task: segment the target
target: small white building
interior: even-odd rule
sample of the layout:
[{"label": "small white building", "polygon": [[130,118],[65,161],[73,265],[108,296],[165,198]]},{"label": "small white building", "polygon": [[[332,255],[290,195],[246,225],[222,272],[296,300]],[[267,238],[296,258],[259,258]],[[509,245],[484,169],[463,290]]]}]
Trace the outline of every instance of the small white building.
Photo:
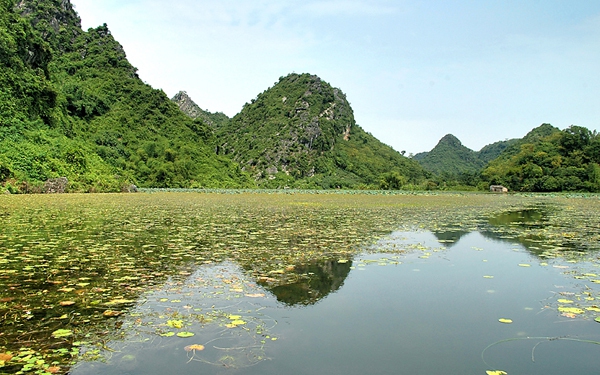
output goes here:
[{"label": "small white building", "polygon": [[505,187],[501,185],[491,185],[490,188],[490,192],[497,193],[507,193],[508,191],[509,190]]}]

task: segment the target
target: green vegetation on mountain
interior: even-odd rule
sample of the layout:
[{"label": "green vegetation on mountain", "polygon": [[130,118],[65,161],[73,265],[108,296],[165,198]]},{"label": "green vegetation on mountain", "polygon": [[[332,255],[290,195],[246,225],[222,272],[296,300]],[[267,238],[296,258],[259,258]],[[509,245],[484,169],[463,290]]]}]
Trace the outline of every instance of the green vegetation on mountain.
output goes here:
[{"label": "green vegetation on mountain", "polygon": [[413,158],[419,162],[425,169],[437,175],[444,174],[442,173],[457,175],[464,172],[475,172],[481,170],[485,163],[479,157],[478,153],[466,147],[452,134],[448,134],[441,139],[438,143],[431,151],[424,153],[416,154]]},{"label": "green vegetation on mountain", "polygon": [[562,131],[548,124],[544,124],[534,129],[522,139],[508,147],[498,158],[490,162],[488,166],[482,171],[482,177],[488,184],[501,184],[515,191],[537,191],[541,192],[570,191],[577,191],[600,192],[600,135],[584,127],[572,126]]},{"label": "green vegetation on mountain", "polygon": [[463,146],[457,138],[451,135],[444,136],[435,148],[428,152],[417,154],[414,158],[427,170],[433,173],[432,184],[439,188],[487,190],[490,185],[503,185],[511,191],[536,192],[582,191],[587,192],[600,192],[600,136],[586,128],[578,126],[572,126],[562,131],[549,124],[543,124],[528,133],[523,138],[497,142],[484,147],[478,153]]},{"label": "green vegetation on mountain", "polygon": [[0,80],[0,181],[14,191],[38,191],[47,179],[63,176],[68,178],[70,191],[117,191],[132,183],[144,187],[249,187],[255,184],[228,157],[215,155],[216,141],[212,128],[199,119],[189,119],[162,91],[153,89],[141,81],[127,59],[123,48],[112,36],[106,25],[84,32],[80,27],[80,21],[68,0],[22,1],[0,0],[0,62],[2,69]]},{"label": "green vegetation on mountain", "polygon": [[491,160],[499,156],[505,148],[515,141],[514,140],[504,141],[500,141],[484,147],[478,153],[466,147],[453,134],[448,134],[442,138],[432,150],[414,155],[413,159],[418,161],[424,169],[432,173],[433,175],[430,185],[440,189],[473,190],[481,183],[480,172],[487,164]]},{"label": "green vegetation on mountain", "polygon": [[257,96],[251,103],[246,103],[242,111],[217,131],[220,146],[219,153],[229,155],[257,180],[259,186],[272,188],[281,187],[324,188],[387,188],[396,189],[403,186],[423,183],[427,174],[416,162],[404,157],[390,147],[381,143],[355,123],[353,112],[343,93],[314,75],[306,74],[291,74],[281,78],[275,85]]},{"label": "green vegetation on mountain", "polygon": [[486,164],[501,155],[503,151],[518,141],[517,139],[508,139],[510,140],[498,141],[493,143],[485,146],[479,151],[477,153],[480,160]]},{"label": "green vegetation on mountain", "polygon": [[29,22],[21,17],[13,11],[13,2],[9,0],[0,0],[0,117],[2,121],[0,131],[5,134],[15,130],[24,128],[28,122],[42,121],[49,122],[51,110],[55,104],[57,94],[49,80],[48,63],[51,59],[52,53],[48,44],[34,31]]},{"label": "green vegetation on mountain", "polygon": [[574,126],[562,131],[548,124],[538,127],[521,139],[496,142],[476,152],[466,148],[454,135],[446,135],[433,150],[407,158],[375,138],[356,124],[352,110],[343,92],[311,74],[289,74],[260,94],[231,119],[224,114],[203,110],[181,91],[171,101],[163,91],[154,89],[141,81],[122,48],[105,25],[83,31],[79,17],[68,0],[0,0],[0,186],[12,192],[36,192],[53,189],[46,182],[66,176],[69,191],[122,191],[134,184],[141,187],[217,187],[408,189],[487,189],[490,184],[503,184],[512,191],[600,191],[600,136],[583,127]]}]

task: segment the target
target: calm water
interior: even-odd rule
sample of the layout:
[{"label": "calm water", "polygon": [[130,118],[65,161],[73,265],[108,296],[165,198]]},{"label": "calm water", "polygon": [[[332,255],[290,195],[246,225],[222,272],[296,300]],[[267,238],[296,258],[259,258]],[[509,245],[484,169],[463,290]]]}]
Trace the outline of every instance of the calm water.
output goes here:
[{"label": "calm water", "polygon": [[[385,239],[387,249],[390,243],[409,251],[405,254],[366,253],[352,259],[319,261],[297,268],[298,280],[286,286],[270,287],[268,281],[258,283],[232,262],[200,266],[193,273],[170,278],[165,285],[147,291],[128,317],[122,318],[122,334],[106,343],[106,362],[81,362],[72,369],[71,374],[458,374],[485,374],[487,370],[502,370],[510,374],[596,374],[600,372],[600,324],[593,320],[594,300],[600,298],[598,283],[592,282],[594,265],[541,259],[520,244],[477,232],[434,235],[428,232],[397,232]],[[558,306],[580,306],[584,304],[591,309],[574,313],[559,311]],[[500,318],[511,319],[511,324],[499,323]],[[177,337],[182,331],[191,337]]]},{"label": "calm water", "polygon": [[600,299],[600,200],[594,197],[458,194],[385,196],[373,194],[263,194],[228,192],[221,194],[170,193],[118,195],[0,196],[0,373],[75,374],[449,374],[482,374],[494,370],[515,374],[595,374],[599,373]]}]

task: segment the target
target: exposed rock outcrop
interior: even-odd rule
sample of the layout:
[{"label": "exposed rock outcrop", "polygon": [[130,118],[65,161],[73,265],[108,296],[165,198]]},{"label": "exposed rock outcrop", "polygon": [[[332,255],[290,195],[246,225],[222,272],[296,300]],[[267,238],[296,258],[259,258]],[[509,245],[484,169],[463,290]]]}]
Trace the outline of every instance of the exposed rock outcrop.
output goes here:
[{"label": "exposed rock outcrop", "polygon": [[183,112],[193,119],[201,119],[206,124],[214,128],[218,128],[225,124],[229,119],[226,115],[220,112],[214,113],[201,109],[190,97],[185,91],[179,91],[172,99],[179,107],[182,112]]},{"label": "exposed rock outcrop", "polygon": [[45,181],[42,192],[50,194],[65,193],[67,189],[68,185],[68,179],[65,177],[61,177],[57,178],[48,179],[46,182]]}]

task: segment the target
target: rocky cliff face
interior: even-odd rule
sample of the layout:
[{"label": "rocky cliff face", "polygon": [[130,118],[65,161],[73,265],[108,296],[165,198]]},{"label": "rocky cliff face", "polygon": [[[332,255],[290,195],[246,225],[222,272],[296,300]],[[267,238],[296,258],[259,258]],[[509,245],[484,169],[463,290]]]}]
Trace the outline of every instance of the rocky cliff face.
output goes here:
[{"label": "rocky cliff face", "polygon": [[194,119],[201,119],[205,124],[210,126],[214,129],[220,128],[230,120],[228,116],[220,112],[214,113],[201,109],[191,98],[185,91],[179,91],[171,100],[176,103],[182,112]]},{"label": "rocky cliff face", "polygon": [[249,103],[225,126],[217,131],[220,153],[230,156],[263,187],[272,188],[288,186],[302,188],[381,188],[381,181],[390,173],[394,173],[407,183],[418,183],[424,178],[424,172],[417,162],[406,158],[365,131],[355,121],[353,111],[343,92],[313,74],[294,74],[284,77]]},{"label": "rocky cliff face", "polygon": [[190,117],[195,119],[201,116],[204,111],[191,99],[185,91],[181,91],[175,95],[172,99],[179,107],[182,111]]},{"label": "rocky cliff face", "polygon": [[53,48],[60,50],[62,52],[68,51],[74,40],[82,33],[81,26],[81,20],[69,0],[34,1],[30,0],[18,0],[15,6],[16,10],[24,17],[28,18],[35,29],[39,31],[43,39],[49,42]]}]

